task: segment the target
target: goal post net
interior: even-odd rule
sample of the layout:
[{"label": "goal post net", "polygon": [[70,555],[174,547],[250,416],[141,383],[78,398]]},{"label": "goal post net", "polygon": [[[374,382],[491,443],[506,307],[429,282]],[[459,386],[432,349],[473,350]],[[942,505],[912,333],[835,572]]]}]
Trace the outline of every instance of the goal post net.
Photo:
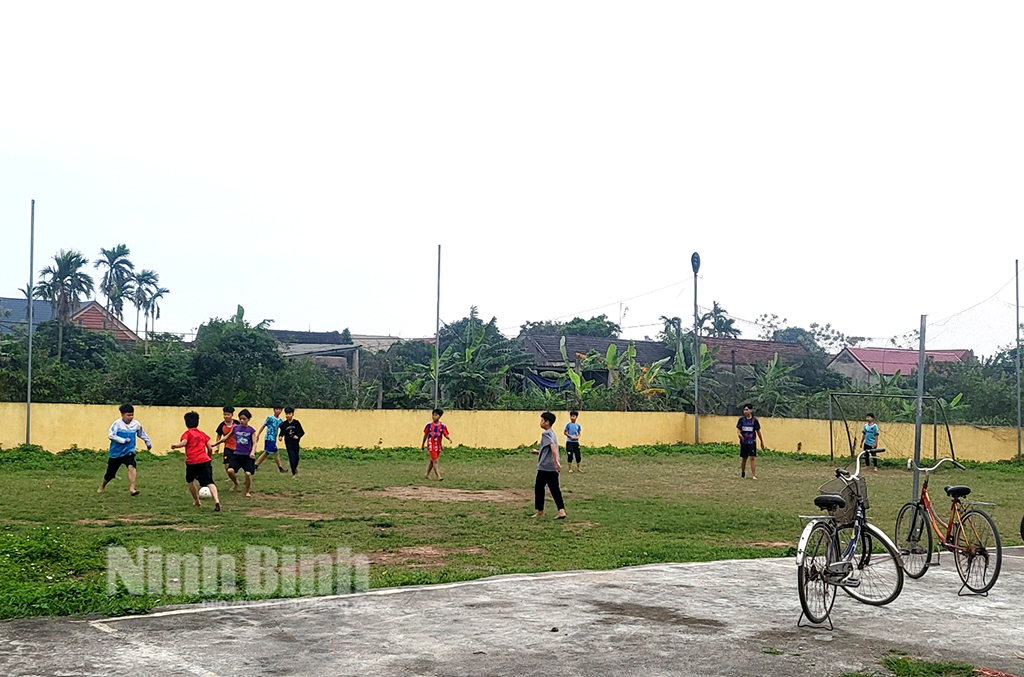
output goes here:
[{"label": "goal post net", "polygon": [[[914,457],[917,397],[913,395],[896,395],[861,393],[830,392],[828,402],[830,429],[830,451],[832,458],[853,458],[862,450],[863,431],[868,414],[873,414],[879,430],[877,447],[887,450],[879,458],[901,461]],[[956,458],[943,402],[936,397],[923,397],[920,459]]]}]

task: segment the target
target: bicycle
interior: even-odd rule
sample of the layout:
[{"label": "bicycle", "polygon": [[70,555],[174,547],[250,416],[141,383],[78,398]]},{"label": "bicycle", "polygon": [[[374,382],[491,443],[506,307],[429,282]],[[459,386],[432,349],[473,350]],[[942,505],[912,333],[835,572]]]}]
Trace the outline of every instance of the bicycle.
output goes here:
[{"label": "bicycle", "polygon": [[923,468],[908,458],[908,470],[917,469],[925,474],[919,499],[907,503],[901,508],[896,521],[895,540],[899,546],[906,574],[913,579],[921,578],[930,566],[933,547],[933,530],[943,548],[953,553],[958,573],[963,583],[960,595],[965,587],[975,594],[986,594],[994,585],[1000,572],[1002,555],[1001,541],[994,520],[978,506],[994,505],[965,499],[971,488],[961,485],[946,485],[944,491],[951,500],[951,510],[948,522],[942,521],[936,513],[928,494],[929,476],[946,461],[960,469],[965,467],[951,458],[944,458],[930,468]]},{"label": "bicycle", "polygon": [[[862,457],[871,451],[883,453],[884,449],[862,451],[856,458],[856,471],[852,474],[841,468],[836,469],[834,478],[820,487],[821,494],[814,499],[814,504],[820,509],[828,511],[828,516],[800,516],[810,521],[804,529],[797,549],[797,582],[803,615],[813,624],[822,624],[828,619],[834,602],[837,587],[860,602],[877,606],[889,604],[898,597],[903,587],[904,571],[896,546],[885,533],[867,521],[865,513],[869,505],[865,481],[860,475]],[[838,493],[827,492],[827,488],[834,484],[840,485]],[[842,533],[852,531],[848,542]]]}]

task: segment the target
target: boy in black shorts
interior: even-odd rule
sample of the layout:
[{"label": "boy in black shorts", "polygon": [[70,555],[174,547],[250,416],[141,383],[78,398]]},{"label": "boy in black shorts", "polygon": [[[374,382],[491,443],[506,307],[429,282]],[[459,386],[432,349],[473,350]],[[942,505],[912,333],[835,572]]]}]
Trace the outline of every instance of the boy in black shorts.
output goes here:
[{"label": "boy in black shorts", "polygon": [[209,436],[198,429],[200,416],[196,411],[190,411],[183,416],[187,429],[181,436],[181,442],[170,447],[176,449],[184,448],[186,457],[186,468],[185,479],[194,500],[194,506],[201,506],[197,486],[209,488],[215,504],[214,510],[218,513],[221,509],[217,488],[213,482],[212,459],[212,449]]},{"label": "boy in black shorts", "polygon": [[762,451],[764,447],[764,443],[759,422],[752,414],[752,404],[746,404],[743,408],[743,416],[738,420],[737,428],[740,445],[741,465],[741,477],[745,477],[746,462],[749,457],[752,479],[756,480],[756,470],[757,440],[760,440]]},{"label": "boy in black shorts", "polygon": [[568,472],[572,472],[572,464],[574,456],[576,460],[576,467],[578,472],[583,473],[580,465],[581,457],[579,440],[581,435],[581,426],[577,423],[578,411],[570,411],[570,423],[566,424],[564,431],[566,438],[566,451],[568,462]]},{"label": "boy in black shorts", "polygon": [[[215,445],[224,442],[223,462],[225,471],[229,470],[229,465],[235,448],[236,442],[234,437],[230,435],[232,428],[240,422],[233,418],[234,407],[230,406],[223,406],[223,420],[216,428],[217,439]],[[232,492],[237,488],[237,481],[232,478],[233,484]]]},{"label": "boy in black shorts", "polygon": [[228,437],[213,444],[214,447],[232,438],[235,442],[235,448],[233,452],[228,470],[228,474],[233,483],[231,491],[235,490],[238,485],[237,474],[240,470],[244,472],[245,489],[245,497],[252,497],[251,488],[253,475],[255,471],[255,459],[254,440],[256,429],[250,426],[251,414],[246,408],[239,413],[239,424],[232,427],[231,431],[227,433]]}]

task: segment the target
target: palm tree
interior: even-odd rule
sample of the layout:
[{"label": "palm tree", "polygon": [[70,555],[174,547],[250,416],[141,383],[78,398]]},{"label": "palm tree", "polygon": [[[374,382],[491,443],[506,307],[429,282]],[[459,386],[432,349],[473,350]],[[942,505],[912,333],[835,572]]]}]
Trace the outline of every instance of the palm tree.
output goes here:
[{"label": "palm tree", "polygon": [[93,265],[98,269],[103,269],[103,274],[98,289],[107,297],[106,310],[121,319],[123,315],[123,300],[130,288],[134,270],[134,264],[129,260],[130,250],[125,244],[119,244],[110,249],[101,248],[100,257]]},{"label": "palm tree", "polygon": [[87,267],[89,262],[80,252],[73,250],[68,251],[60,250],[54,257],[54,264],[40,271],[40,279],[35,292],[38,297],[50,302],[54,309],[58,320],[58,349],[57,358],[59,363],[62,353],[63,331],[64,324],[70,323],[71,316],[83,298],[94,293],[94,282],[92,277],[82,270]]},{"label": "palm tree", "polygon": [[141,312],[148,308],[148,300],[152,289],[158,286],[159,280],[159,276],[155,271],[145,269],[133,273],[132,279],[132,291],[131,300],[137,311],[136,327],[135,332],[137,337],[139,333],[139,323]]},{"label": "palm tree", "polygon": [[738,338],[741,333],[739,329],[735,328],[735,320],[729,317],[726,310],[717,301],[713,301],[713,305],[712,310],[701,317],[701,326],[708,328],[704,332],[707,336],[719,338]]},{"label": "palm tree", "polygon": [[159,300],[163,298],[169,293],[169,289],[161,287],[154,287],[148,295],[146,309],[147,320],[146,325],[145,351],[148,355],[149,336],[151,331],[155,331],[155,321],[160,318],[160,313]]}]

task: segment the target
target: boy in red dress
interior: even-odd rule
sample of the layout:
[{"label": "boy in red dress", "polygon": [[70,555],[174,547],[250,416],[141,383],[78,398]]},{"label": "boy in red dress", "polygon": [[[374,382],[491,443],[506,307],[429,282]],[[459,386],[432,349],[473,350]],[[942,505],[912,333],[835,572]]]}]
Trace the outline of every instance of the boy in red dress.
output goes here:
[{"label": "boy in red dress", "polygon": [[444,424],[440,423],[440,419],[444,412],[440,409],[434,409],[432,412],[432,422],[425,427],[423,440],[421,445],[421,449],[425,448],[429,440],[429,447],[430,463],[427,470],[426,476],[429,480],[431,471],[435,473],[438,481],[442,480],[439,470],[439,456],[442,450],[442,437],[446,438],[450,443],[452,441],[448,433],[448,429]]},{"label": "boy in red dress", "polygon": [[188,485],[196,506],[201,506],[197,486],[209,488],[215,504],[214,510],[218,513],[221,509],[217,488],[213,480],[212,461],[212,449],[209,436],[198,428],[200,418],[198,412],[192,411],[183,415],[187,430],[182,434],[180,443],[172,445],[172,449],[184,448],[186,457],[186,470],[185,479]]}]

